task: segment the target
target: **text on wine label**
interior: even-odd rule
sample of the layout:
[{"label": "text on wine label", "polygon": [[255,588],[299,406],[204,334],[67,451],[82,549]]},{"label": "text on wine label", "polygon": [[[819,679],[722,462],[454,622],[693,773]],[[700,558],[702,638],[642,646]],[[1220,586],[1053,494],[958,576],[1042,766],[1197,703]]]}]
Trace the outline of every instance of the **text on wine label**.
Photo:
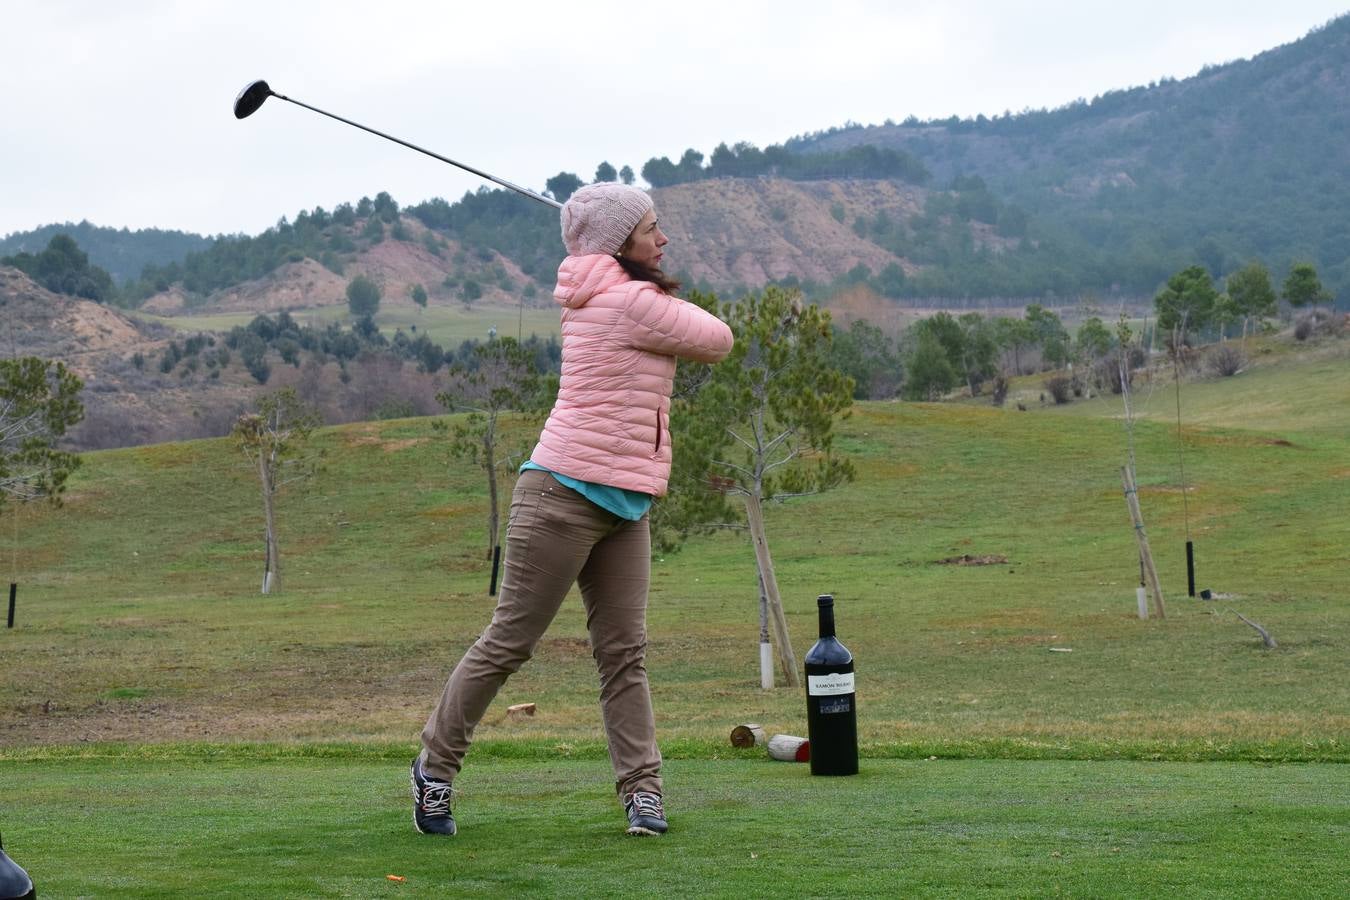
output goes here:
[{"label": "text on wine label", "polygon": [[855,689],[854,684],[854,673],[836,673],[824,675],[808,675],[808,696],[824,696],[853,693]]}]

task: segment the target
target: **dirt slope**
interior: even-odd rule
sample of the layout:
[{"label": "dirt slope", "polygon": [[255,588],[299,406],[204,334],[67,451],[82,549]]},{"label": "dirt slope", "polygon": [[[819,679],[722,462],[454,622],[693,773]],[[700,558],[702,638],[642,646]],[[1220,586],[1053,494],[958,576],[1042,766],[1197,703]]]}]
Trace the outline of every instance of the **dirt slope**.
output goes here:
[{"label": "dirt slope", "polygon": [[[895,262],[911,273],[915,267],[855,233],[852,224],[859,216],[874,217],[882,211],[899,220],[921,213],[925,195],[923,189],[888,181],[833,181],[801,182],[778,179],[714,179],[654,191],[657,207],[672,243],[664,267],[716,285],[739,284],[754,288],[789,275],[826,282],[862,263],[875,273]],[[833,214],[843,210],[842,221]]]}]

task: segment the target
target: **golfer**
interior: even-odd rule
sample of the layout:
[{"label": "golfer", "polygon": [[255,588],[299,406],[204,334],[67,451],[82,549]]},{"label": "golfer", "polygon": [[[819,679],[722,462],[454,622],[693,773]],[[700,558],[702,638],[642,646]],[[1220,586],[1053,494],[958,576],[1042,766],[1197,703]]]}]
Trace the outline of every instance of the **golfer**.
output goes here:
[{"label": "golfer", "polygon": [[720,319],[672,295],[680,286],[659,268],[667,240],[648,193],[619,183],[598,183],[578,189],[561,209],[562,236],[568,255],[560,265],[554,296],[560,305],[563,341],[560,391],[538,442],[517,480],[508,517],[504,572],[498,603],[488,626],[456,666],[422,733],[423,750],[411,765],[414,823],[421,833],[453,835],[452,790],[476,727],[503,683],[529,659],[574,582],[579,585],[600,686],[600,707],[618,793],[627,813],[629,835],[659,835],[668,829],[662,802],[661,762],[644,660],[650,563],[649,509],[654,498],[666,493],[672,458],[669,429],[670,399],[677,358],[713,363],[725,357],[732,347],[732,332]]}]

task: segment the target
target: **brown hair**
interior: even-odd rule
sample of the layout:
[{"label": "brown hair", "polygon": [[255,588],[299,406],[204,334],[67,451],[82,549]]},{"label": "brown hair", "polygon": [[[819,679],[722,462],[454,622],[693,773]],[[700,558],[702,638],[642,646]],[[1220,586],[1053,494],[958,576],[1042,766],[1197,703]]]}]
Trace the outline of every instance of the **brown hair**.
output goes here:
[{"label": "brown hair", "polygon": [[623,254],[631,245],[632,238],[630,234],[614,258],[629,276],[635,280],[646,281],[654,284],[664,293],[672,295],[681,290],[682,282],[664,273],[661,269],[640,264],[627,258]]}]

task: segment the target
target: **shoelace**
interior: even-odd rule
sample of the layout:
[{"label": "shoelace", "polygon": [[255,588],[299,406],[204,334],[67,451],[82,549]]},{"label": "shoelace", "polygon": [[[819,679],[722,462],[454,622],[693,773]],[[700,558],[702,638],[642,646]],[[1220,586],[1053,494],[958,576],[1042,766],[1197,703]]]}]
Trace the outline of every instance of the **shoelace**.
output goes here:
[{"label": "shoelace", "polygon": [[664,819],[661,796],[654,793],[638,791],[629,795],[632,814],[650,816]]},{"label": "shoelace", "polygon": [[420,803],[423,813],[429,815],[449,815],[453,789],[449,784],[427,780],[424,784]]}]

